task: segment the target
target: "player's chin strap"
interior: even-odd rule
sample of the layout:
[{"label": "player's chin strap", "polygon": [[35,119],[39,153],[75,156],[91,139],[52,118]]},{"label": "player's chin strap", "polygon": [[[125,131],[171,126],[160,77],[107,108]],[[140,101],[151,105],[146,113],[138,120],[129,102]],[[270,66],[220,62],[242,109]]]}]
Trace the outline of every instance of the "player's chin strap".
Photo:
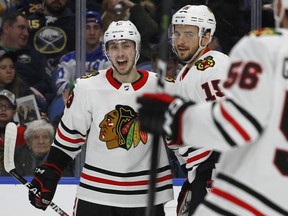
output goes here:
[{"label": "player's chin strap", "polygon": [[191,58],[187,61],[182,61],[187,64],[193,61],[199,54],[199,53],[207,47],[207,44],[206,46],[202,46],[201,43],[201,42],[203,38],[203,36],[200,41],[199,39],[198,49],[197,50]]}]

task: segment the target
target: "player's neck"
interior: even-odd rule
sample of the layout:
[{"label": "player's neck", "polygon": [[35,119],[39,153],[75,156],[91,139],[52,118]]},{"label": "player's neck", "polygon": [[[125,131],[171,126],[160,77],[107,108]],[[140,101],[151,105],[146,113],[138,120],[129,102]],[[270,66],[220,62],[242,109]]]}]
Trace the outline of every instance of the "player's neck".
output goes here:
[{"label": "player's neck", "polygon": [[139,79],[140,79],[141,75],[138,72],[135,66],[134,68],[133,66],[132,70],[129,70],[131,71],[125,74],[122,74],[114,70],[113,71],[113,78],[115,78],[118,82],[123,83],[133,83]]},{"label": "player's neck", "polygon": [[199,58],[205,53],[206,49],[205,47],[204,49],[202,49],[199,53],[191,62],[187,63],[187,67],[192,68],[190,67],[194,67],[193,66],[196,62],[196,60],[197,62]]}]

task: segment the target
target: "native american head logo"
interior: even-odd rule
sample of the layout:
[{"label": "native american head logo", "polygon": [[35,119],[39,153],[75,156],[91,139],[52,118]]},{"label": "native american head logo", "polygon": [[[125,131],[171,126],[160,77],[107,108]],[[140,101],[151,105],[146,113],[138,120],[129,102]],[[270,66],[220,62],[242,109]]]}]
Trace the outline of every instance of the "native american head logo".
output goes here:
[{"label": "native american head logo", "polygon": [[212,56],[208,56],[203,59],[198,60],[195,64],[198,70],[202,70],[203,71],[210,67],[214,67],[215,63],[215,61],[214,61]]},{"label": "native american head logo", "polygon": [[137,147],[141,140],[141,142],[146,145],[148,136],[146,132],[141,132],[138,119],[138,115],[131,107],[122,105],[116,105],[115,109],[106,114],[104,118],[99,125],[100,129],[99,140],[106,142],[107,148],[110,149],[118,148],[119,147],[128,150],[133,146],[134,148]]}]

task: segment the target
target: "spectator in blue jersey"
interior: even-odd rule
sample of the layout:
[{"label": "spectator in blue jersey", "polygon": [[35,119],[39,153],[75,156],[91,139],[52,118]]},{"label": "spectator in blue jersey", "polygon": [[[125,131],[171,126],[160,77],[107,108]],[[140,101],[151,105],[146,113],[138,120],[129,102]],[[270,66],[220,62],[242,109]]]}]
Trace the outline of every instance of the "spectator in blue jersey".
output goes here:
[{"label": "spectator in blue jersey", "polygon": [[[51,104],[50,110],[52,122],[55,115],[61,114],[64,109],[64,105],[68,97],[69,93],[69,83],[73,82],[74,80],[80,76],[87,75],[95,71],[107,68],[111,65],[110,64],[103,52],[101,40],[103,33],[103,24],[101,19],[101,15],[95,11],[87,11],[86,14],[86,69],[83,73],[77,74],[76,71],[76,55],[75,51],[68,53],[61,58],[59,63],[53,74],[52,79],[52,89],[57,95],[55,100],[54,98],[54,103]],[[55,110],[53,106],[58,104],[61,103],[59,107],[58,105]],[[64,99],[62,101],[61,95]]]}]

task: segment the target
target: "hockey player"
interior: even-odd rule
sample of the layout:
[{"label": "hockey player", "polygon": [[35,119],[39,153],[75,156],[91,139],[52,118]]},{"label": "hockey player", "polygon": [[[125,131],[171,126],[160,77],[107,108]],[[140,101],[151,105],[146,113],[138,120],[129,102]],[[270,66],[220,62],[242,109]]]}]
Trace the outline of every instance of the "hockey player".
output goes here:
[{"label": "hockey player", "polygon": [[[144,216],[147,203],[147,197],[150,164],[151,158],[151,136],[145,132],[140,131],[138,119],[136,98],[146,92],[156,92],[157,77],[155,73],[144,71],[137,71],[136,64],[139,57],[140,45],[140,36],[135,26],[129,21],[112,22],[104,35],[105,52],[112,65],[112,68],[88,75],[77,80],[75,87],[66,105],[63,116],[59,124],[57,133],[46,162],[36,169],[32,184],[41,191],[41,197],[37,198],[31,191],[29,197],[31,204],[38,208],[45,210],[53,198],[58,181],[64,168],[81,150],[81,146],[86,143],[86,158],[76,197],[74,214],[78,216],[97,215],[110,216],[119,215]],[[155,215],[165,215],[164,208],[164,203],[173,199],[172,186],[172,176],[166,152],[165,146],[161,145],[156,188]]]},{"label": "hockey player", "polygon": [[[187,147],[207,147],[222,151],[216,177],[213,183],[213,190],[205,197],[205,201],[198,207],[194,215],[238,215],[242,216],[255,215],[288,215],[287,195],[288,191],[288,129],[287,125],[288,119],[288,70],[287,66],[288,52],[288,0],[274,0],[276,25],[283,28],[267,29],[262,29],[252,32],[239,41],[230,53],[231,63],[228,75],[224,82],[225,92],[225,99],[215,102],[210,102],[203,104],[195,104],[191,102],[184,102],[181,98],[176,99],[167,95],[147,94],[138,100],[142,105],[139,111],[142,129],[148,131],[162,133],[159,129],[163,125],[163,130],[174,140],[182,140],[182,147],[179,151],[184,152]],[[160,107],[166,111],[165,115],[160,111]]]},{"label": "hockey player", "polygon": [[[186,63],[178,75],[175,81],[177,86],[175,94],[176,94],[188,100],[192,100],[197,103],[202,103],[208,101],[213,101],[221,99],[224,96],[221,90],[220,81],[225,77],[229,64],[229,57],[221,52],[211,50],[207,47],[211,40],[216,28],[216,21],[214,15],[206,5],[186,5],[175,13],[172,18],[171,33],[173,50],[177,55],[179,60]],[[211,177],[214,166],[218,156],[216,152],[213,152],[206,148],[202,148],[198,149],[190,148],[180,156],[175,145],[168,144],[174,150],[181,165],[186,167],[188,174],[188,178],[182,187],[178,200],[178,205],[177,212],[182,215],[187,214],[191,215],[200,202],[202,202],[207,192],[206,188],[210,188],[211,184]],[[192,192],[192,198],[190,202],[191,196],[188,194]],[[184,208],[188,205],[189,209]]]}]

